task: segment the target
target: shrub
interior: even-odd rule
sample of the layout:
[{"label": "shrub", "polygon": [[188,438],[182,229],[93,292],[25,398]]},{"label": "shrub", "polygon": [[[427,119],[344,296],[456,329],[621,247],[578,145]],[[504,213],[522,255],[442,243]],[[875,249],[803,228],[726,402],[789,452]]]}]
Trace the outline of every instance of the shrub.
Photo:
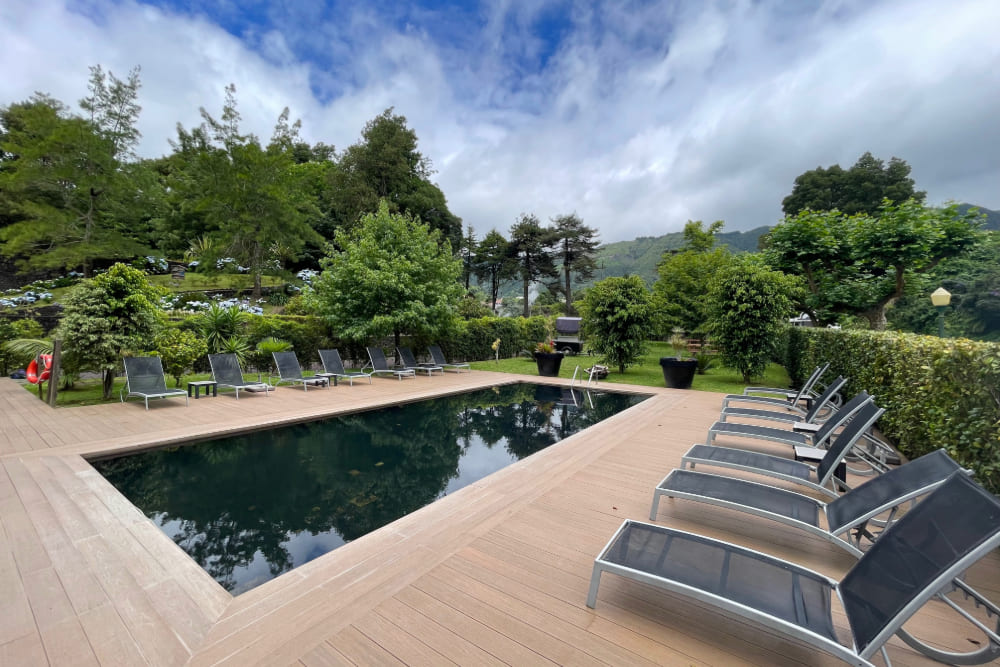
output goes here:
[{"label": "shrub", "polygon": [[196,360],[206,355],[208,350],[205,341],[193,332],[175,327],[170,327],[160,331],[154,339],[154,346],[160,357],[166,373],[175,379],[175,386],[180,387],[181,378],[188,369],[192,367]]},{"label": "shrub", "polygon": [[994,493],[1000,491],[1000,345],[961,339],[948,339],[910,334],[851,330],[803,329],[803,336],[808,340],[799,363],[807,368],[826,360],[832,364],[829,373],[849,378],[846,393],[868,390],[887,411],[879,423],[881,430],[894,441],[905,456],[913,459],[943,446],[961,464],[974,470],[979,481]]},{"label": "shrub", "polygon": [[607,278],[598,282],[589,289],[581,305],[581,312],[589,346],[600,354],[611,365],[617,366],[622,374],[628,366],[637,362],[645,347],[645,342],[652,329],[654,316],[651,296],[642,279],[637,276]]}]

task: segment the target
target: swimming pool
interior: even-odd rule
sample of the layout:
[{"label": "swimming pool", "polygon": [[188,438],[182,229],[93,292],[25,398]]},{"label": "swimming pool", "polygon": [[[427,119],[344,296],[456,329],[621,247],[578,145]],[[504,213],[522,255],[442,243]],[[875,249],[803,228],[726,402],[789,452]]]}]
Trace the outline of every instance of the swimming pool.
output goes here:
[{"label": "swimming pool", "polygon": [[240,594],[330,551],[644,400],[646,395],[587,392],[549,385],[515,384],[188,445],[93,462],[94,467],[232,594]]}]

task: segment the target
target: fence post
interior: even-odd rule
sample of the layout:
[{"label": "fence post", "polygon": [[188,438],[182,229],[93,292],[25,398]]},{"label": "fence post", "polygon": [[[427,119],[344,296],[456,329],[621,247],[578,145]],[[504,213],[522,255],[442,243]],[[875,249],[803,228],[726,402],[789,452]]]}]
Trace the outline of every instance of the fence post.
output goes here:
[{"label": "fence post", "polygon": [[53,342],[53,351],[49,381],[48,396],[48,403],[51,407],[56,408],[59,377],[61,366],[61,340],[55,339]]}]

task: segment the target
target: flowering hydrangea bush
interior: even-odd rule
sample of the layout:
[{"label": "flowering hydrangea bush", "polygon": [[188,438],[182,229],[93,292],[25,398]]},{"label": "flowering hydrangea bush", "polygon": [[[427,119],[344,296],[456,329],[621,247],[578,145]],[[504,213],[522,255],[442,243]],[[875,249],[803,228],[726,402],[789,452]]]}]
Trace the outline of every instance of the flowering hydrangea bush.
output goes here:
[{"label": "flowering hydrangea bush", "polygon": [[308,285],[312,285],[313,281],[317,278],[319,274],[317,271],[310,269],[304,269],[295,274],[297,278],[298,278]]},{"label": "flowering hydrangea bush", "polygon": [[248,273],[250,268],[239,265],[235,259],[230,257],[226,257],[216,260],[216,268],[220,270],[227,268],[231,270],[234,269],[240,273]]}]

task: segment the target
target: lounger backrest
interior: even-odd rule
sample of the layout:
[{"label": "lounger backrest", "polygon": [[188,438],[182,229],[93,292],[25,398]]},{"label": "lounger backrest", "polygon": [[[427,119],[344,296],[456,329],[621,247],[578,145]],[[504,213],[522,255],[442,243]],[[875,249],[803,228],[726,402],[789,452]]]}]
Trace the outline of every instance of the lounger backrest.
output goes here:
[{"label": "lounger backrest", "polygon": [[867,430],[871,428],[884,411],[875,404],[870,397],[867,397],[863,406],[855,412],[853,416],[836,436],[830,444],[826,454],[817,466],[817,476],[820,484],[825,485],[834,474],[839,463]]},{"label": "lounger backrest", "polygon": [[826,362],[826,364],[816,367],[813,372],[803,384],[798,393],[792,402],[794,406],[800,400],[809,395],[813,387],[822,375],[829,368],[830,364]]},{"label": "lounger backrest", "polygon": [[282,352],[273,352],[272,354],[280,376],[284,380],[302,379],[302,370],[294,351],[286,351]]},{"label": "lounger backrest", "polygon": [[842,376],[838,376],[834,381],[829,384],[822,394],[813,400],[812,407],[807,413],[804,419],[805,422],[812,422],[820,412],[841,388],[846,383],[846,379]]},{"label": "lounger backrest", "polygon": [[1000,544],[1000,501],[959,471],[911,509],[878,539],[843,578],[839,588],[858,651],[864,657],[870,656],[914,613],[940,589],[984,555]]},{"label": "lounger backrest", "polygon": [[381,348],[377,347],[366,347],[371,361],[373,369],[377,371],[385,371],[389,370],[388,363]]},{"label": "lounger backrest", "polygon": [[813,442],[818,446],[822,446],[833,434],[835,430],[853,417],[854,415],[871,397],[866,391],[863,390],[844,405],[839,408],[837,412],[831,415],[816,432],[813,438]]},{"label": "lounger backrest", "polygon": [[409,347],[396,347],[404,367],[412,368],[418,366],[414,355]]},{"label": "lounger backrest", "polygon": [[320,358],[326,373],[332,373],[342,375],[346,373],[342,360],[337,349],[330,350],[319,350]]},{"label": "lounger backrest", "polygon": [[439,365],[447,365],[448,363],[441,349],[438,345],[430,345],[428,349],[431,357],[434,364]]},{"label": "lounger backrest", "polygon": [[161,394],[167,391],[161,360],[158,356],[148,356],[146,357],[127,357],[123,359],[126,376],[126,380],[129,392],[143,394]]},{"label": "lounger backrest", "polygon": [[212,372],[213,378],[217,383],[225,385],[240,386],[245,385],[242,372],[237,356],[232,353],[217,353],[208,355],[210,365]]},{"label": "lounger backrest", "polygon": [[877,476],[837,498],[827,505],[826,514],[830,531],[836,533],[845,527],[854,525],[873,512],[890,504],[895,504],[928,492],[948,479],[953,473],[963,470],[942,448]]}]

